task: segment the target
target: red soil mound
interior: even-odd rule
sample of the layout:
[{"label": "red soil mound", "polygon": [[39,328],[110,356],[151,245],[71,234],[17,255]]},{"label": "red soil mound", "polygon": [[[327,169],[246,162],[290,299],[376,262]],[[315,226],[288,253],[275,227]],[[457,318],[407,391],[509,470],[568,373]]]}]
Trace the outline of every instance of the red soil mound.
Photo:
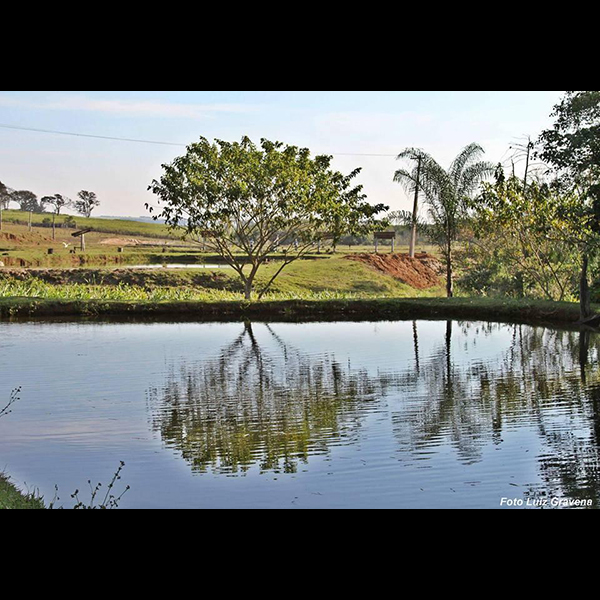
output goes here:
[{"label": "red soil mound", "polygon": [[412,259],[407,255],[395,254],[382,255],[376,254],[359,254],[345,257],[349,260],[357,261],[388,275],[416,289],[427,289],[440,285],[439,276],[443,269],[443,265],[434,257],[427,254],[421,254]]}]

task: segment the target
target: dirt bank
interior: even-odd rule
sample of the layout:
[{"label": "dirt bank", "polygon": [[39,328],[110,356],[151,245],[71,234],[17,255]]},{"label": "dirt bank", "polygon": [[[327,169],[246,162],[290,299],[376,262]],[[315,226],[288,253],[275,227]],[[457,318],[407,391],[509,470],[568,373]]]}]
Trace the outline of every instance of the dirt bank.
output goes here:
[{"label": "dirt bank", "polygon": [[436,287],[441,284],[440,275],[443,271],[443,265],[439,260],[429,254],[419,254],[413,259],[403,254],[360,254],[347,256],[346,258],[366,265],[382,273],[389,275],[402,282],[416,289],[422,290]]}]

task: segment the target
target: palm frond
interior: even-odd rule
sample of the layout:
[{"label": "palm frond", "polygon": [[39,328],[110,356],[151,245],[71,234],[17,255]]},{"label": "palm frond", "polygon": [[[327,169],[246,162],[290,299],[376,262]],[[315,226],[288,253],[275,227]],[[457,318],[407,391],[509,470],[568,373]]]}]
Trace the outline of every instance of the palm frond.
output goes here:
[{"label": "palm frond", "polygon": [[453,181],[457,184],[460,179],[463,171],[476,161],[479,161],[484,156],[485,152],[481,146],[475,142],[465,147],[454,160],[448,172]]},{"label": "palm frond", "polygon": [[411,147],[404,150],[397,156],[397,160],[408,160],[416,162],[420,159],[425,160],[433,158],[422,149],[418,148]]},{"label": "palm frond", "polygon": [[395,172],[394,177],[394,182],[399,183],[408,193],[414,192],[417,186],[417,177],[415,171],[411,172],[406,169],[400,169]]},{"label": "palm frond", "polygon": [[464,170],[458,183],[458,187],[457,192],[460,197],[469,197],[475,193],[482,182],[494,175],[496,168],[494,164],[482,161],[469,166]]}]

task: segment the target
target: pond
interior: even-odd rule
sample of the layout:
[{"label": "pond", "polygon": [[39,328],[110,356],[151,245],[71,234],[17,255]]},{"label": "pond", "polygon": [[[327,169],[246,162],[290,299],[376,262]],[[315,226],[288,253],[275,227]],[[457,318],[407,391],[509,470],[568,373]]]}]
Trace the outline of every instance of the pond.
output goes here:
[{"label": "pond", "polygon": [[122,269],[146,270],[165,269],[193,270],[195,269],[210,270],[231,269],[231,265],[221,264],[193,264],[181,263],[179,264],[157,264],[135,265],[119,265],[115,268]]},{"label": "pond", "polygon": [[20,399],[9,416],[0,420],[0,464],[17,484],[36,488],[50,500],[57,484],[62,506],[72,505],[71,494],[78,488],[85,501],[88,481],[107,483],[122,460],[126,463],[119,486],[131,485],[120,508],[480,508],[566,506],[570,503],[598,506],[600,487],[600,335],[517,325],[433,321],[362,323],[102,323],[84,322],[0,322],[0,403],[3,407],[14,387],[21,386]]}]

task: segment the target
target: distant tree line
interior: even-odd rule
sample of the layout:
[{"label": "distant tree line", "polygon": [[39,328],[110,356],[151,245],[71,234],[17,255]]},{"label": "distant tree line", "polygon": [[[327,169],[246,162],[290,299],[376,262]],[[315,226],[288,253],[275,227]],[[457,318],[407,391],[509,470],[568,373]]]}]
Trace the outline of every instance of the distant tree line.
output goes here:
[{"label": "distant tree line", "polygon": [[2,225],[2,211],[9,209],[12,202],[17,204],[21,211],[36,214],[42,214],[47,212],[52,215],[53,240],[55,236],[56,219],[64,209],[72,209],[89,219],[95,209],[100,206],[100,202],[94,192],[83,190],[78,193],[75,201],[60,194],[56,194],[39,198],[33,192],[26,190],[15,190],[0,181],[0,229]]}]

